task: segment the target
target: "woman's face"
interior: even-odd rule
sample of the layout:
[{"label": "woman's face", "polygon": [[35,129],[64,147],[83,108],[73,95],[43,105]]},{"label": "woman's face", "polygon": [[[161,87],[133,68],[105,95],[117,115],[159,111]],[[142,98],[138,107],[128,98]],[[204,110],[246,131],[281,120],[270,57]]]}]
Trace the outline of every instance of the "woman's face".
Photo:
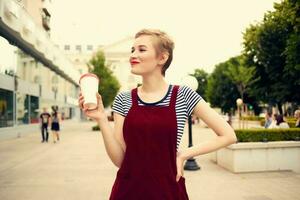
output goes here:
[{"label": "woman's face", "polygon": [[161,70],[160,66],[159,68],[158,66],[160,63],[156,50],[153,44],[153,38],[147,35],[143,35],[135,39],[131,52],[130,61],[131,67],[131,71],[133,74],[140,75],[145,75],[150,73],[156,70]]}]

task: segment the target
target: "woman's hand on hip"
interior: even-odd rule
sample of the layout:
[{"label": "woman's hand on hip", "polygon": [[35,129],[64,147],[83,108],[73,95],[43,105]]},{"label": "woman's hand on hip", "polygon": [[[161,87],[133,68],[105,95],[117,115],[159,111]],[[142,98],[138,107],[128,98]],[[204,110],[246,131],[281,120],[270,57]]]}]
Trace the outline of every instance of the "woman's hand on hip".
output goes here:
[{"label": "woman's hand on hip", "polygon": [[107,117],[105,113],[104,107],[101,95],[98,93],[96,93],[97,101],[97,109],[93,110],[87,110],[87,108],[84,108],[83,103],[84,105],[84,98],[82,94],[80,92],[80,95],[78,101],[79,106],[87,117],[91,118],[96,121],[102,120],[103,119]]}]

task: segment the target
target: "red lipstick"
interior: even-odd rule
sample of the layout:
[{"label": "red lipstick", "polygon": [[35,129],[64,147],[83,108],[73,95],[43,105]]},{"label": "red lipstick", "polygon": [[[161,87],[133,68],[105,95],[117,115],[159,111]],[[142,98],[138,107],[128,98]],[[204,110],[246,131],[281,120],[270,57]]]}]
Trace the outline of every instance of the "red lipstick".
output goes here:
[{"label": "red lipstick", "polygon": [[131,65],[132,65],[138,64],[141,63],[135,60],[132,60],[130,61]]}]

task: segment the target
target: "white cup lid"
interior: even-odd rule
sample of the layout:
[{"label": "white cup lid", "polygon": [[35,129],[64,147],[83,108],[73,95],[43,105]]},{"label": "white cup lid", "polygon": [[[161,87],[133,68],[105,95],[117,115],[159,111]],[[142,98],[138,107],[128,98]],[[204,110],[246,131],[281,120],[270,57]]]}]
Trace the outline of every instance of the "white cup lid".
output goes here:
[{"label": "white cup lid", "polygon": [[82,75],[81,76],[79,80],[79,84],[80,84],[81,79],[87,76],[89,76],[97,78],[99,82],[99,79],[97,75],[92,73],[86,73]]}]

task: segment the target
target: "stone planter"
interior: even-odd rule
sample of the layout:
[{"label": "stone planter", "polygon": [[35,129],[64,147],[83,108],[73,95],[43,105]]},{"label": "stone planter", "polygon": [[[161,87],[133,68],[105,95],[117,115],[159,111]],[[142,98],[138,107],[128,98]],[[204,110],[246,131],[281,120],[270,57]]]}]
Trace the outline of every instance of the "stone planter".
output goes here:
[{"label": "stone planter", "polygon": [[255,172],[272,171],[291,170],[300,173],[300,141],[275,141],[273,142],[255,142],[239,143],[233,144],[227,147],[223,148],[211,153],[211,160],[215,162],[219,165],[235,173],[246,172]]}]

